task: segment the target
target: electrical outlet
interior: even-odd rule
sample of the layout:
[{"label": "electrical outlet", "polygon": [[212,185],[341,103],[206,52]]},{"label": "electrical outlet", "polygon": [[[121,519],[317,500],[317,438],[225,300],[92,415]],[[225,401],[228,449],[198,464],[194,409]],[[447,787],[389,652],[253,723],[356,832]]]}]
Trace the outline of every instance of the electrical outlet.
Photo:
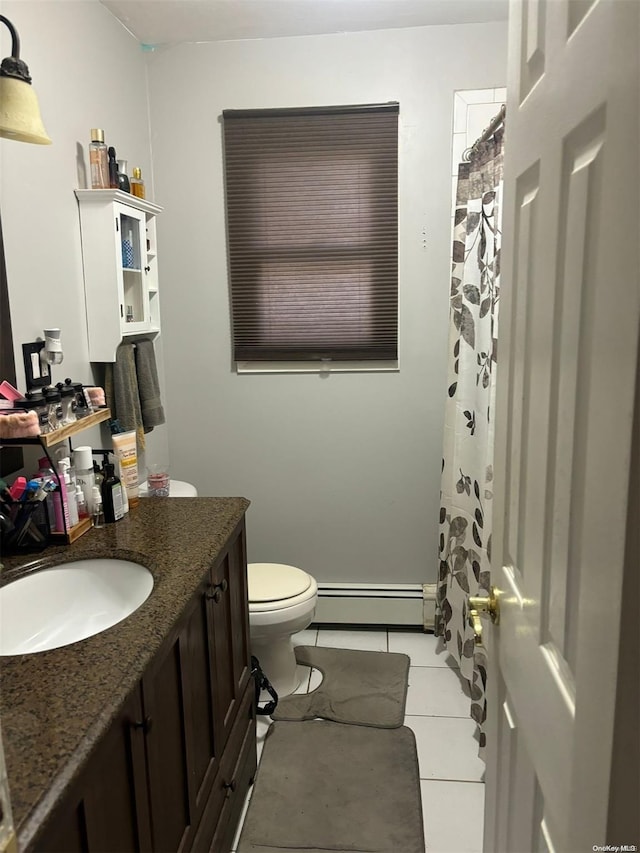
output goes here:
[{"label": "electrical outlet", "polygon": [[50,385],[52,381],[49,364],[40,361],[40,352],[44,349],[45,341],[35,341],[37,342],[23,343],[22,345],[26,384],[27,390],[37,387],[42,387]]}]

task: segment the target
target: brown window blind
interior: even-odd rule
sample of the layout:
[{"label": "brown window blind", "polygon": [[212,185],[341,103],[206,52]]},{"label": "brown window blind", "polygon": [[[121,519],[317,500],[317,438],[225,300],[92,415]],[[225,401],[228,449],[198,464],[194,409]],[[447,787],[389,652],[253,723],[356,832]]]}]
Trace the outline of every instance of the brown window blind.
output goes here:
[{"label": "brown window blind", "polygon": [[398,103],[378,105],[270,110],[225,110],[223,114],[228,248],[235,360],[385,360],[397,358],[398,269],[397,252]]}]

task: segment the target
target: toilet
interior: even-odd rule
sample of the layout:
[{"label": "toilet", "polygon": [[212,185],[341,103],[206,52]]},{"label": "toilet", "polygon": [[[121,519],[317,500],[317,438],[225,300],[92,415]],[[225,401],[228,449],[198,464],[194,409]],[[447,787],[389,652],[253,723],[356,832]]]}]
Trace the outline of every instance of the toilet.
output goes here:
[{"label": "toilet", "polygon": [[[169,497],[198,497],[198,493],[196,487],[189,483],[171,479],[170,482],[170,486]],[[146,479],[139,484],[139,497],[144,498],[148,497],[148,485]]]},{"label": "toilet", "polygon": [[292,635],[307,628],[312,621],[317,603],[317,583],[313,577],[300,569],[289,565],[273,563],[249,563],[248,568],[248,587],[251,652],[259,661],[262,670],[281,698],[292,693],[299,687],[301,678],[295,658]]}]

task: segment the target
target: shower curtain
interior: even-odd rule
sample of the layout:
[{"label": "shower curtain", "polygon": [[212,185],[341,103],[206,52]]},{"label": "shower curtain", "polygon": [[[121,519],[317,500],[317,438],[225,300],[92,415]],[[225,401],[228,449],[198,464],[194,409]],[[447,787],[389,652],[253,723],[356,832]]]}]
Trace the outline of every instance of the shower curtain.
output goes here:
[{"label": "shower curtain", "polygon": [[475,144],[470,161],[459,166],[454,226],[450,304],[448,393],[445,414],[445,430],[442,467],[439,548],[439,574],[436,599],[436,634],[443,637],[448,651],[458,662],[461,674],[468,683],[471,700],[470,714],[479,726],[480,755],[485,747],[484,722],[486,718],[486,656],[482,646],[475,646],[473,630],[469,623],[468,596],[489,593],[491,552],[494,424],[500,265],[503,132],[501,127],[489,141]]}]

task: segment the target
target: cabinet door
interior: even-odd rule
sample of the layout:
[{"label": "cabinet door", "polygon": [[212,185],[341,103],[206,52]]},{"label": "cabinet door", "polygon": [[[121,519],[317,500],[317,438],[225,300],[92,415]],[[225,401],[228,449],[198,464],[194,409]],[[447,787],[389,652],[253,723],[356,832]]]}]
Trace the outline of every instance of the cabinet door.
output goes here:
[{"label": "cabinet door", "polygon": [[208,611],[210,606],[206,594],[210,584],[204,579],[180,622],[177,633],[155,660],[143,678],[143,692],[147,737],[147,748],[153,836],[155,851],[174,851],[190,849],[192,830],[199,822],[206,805],[219,765],[222,748],[214,734],[213,679],[215,668],[209,640]]},{"label": "cabinet door", "polygon": [[255,775],[256,767],[256,730],[253,686],[247,684],[214,784],[205,813],[193,841],[193,853],[226,853],[230,850],[249,787]]},{"label": "cabinet door", "polygon": [[116,254],[119,260],[119,285],[121,325],[123,335],[149,330],[151,324],[147,279],[148,267],[147,256],[146,217],[144,213],[126,205],[114,203],[115,214]]},{"label": "cabinet door", "polygon": [[188,632],[182,629],[156,657],[144,675],[142,680],[145,721],[153,846],[155,851],[176,851],[185,849],[191,823],[191,807],[189,793],[189,772],[187,756],[187,738],[189,677]]},{"label": "cabinet door", "polygon": [[242,521],[227,550],[211,570],[210,611],[210,634],[213,638],[213,651],[215,671],[214,696],[215,735],[220,750],[228,739],[230,729],[238,712],[238,707],[250,675],[250,664],[247,587],[245,527]]},{"label": "cabinet door", "polygon": [[72,853],[88,851],[92,853],[139,853],[151,851],[151,841],[146,779],[144,734],[142,726],[142,707],[139,688],[136,688],[101,741],[80,778],[65,798],[59,810],[45,826],[35,845],[34,850],[50,853]]},{"label": "cabinet door", "polygon": [[256,728],[253,690],[248,686],[241,706],[237,721],[233,729],[230,740],[230,771],[223,766],[222,785],[225,790],[225,798],[210,849],[211,853],[228,853],[231,849],[248,791],[255,777],[257,764],[256,751]]}]

